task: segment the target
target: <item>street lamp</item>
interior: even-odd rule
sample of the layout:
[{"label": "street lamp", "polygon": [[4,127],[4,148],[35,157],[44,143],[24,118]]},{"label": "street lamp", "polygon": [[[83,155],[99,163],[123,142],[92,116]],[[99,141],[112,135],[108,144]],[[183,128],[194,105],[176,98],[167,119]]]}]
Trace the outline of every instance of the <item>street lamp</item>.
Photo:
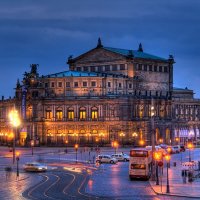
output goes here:
[{"label": "street lamp", "polygon": [[66,140],[65,143],[66,144],[66,148],[65,152],[67,153],[68,151],[67,150],[68,140]]},{"label": "street lamp", "polygon": [[[152,99],[150,111],[151,119],[151,137],[152,153],[156,152],[155,151],[155,136],[154,123],[155,109],[153,103],[153,99]],[[155,162],[153,157],[153,153],[152,156],[152,179],[154,182],[155,178]]]},{"label": "street lamp", "polygon": [[162,152],[158,151],[155,151],[153,154],[154,159],[156,162],[156,185],[159,185],[158,169],[158,161],[161,161],[162,159]]},{"label": "street lamp", "polygon": [[179,144],[179,138],[177,137],[175,138],[176,144]]},{"label": "street lamp", "polygon": [[31,140],[31,144],[32,152],[32,157],[33,155],[33,150],[34,144],[34,140]]},{"label": "street lamp", "polygon": [[123,138],[125,135],[122,131],[119,135],[121,137],[122,147],[123,145]]},{"label": "street lamp", "polygon": [[187,145],[187,146],[189,150],[189,162],[191,162],[191,148],[192,150],[194,146],[190,141]]},{"label": "street lamp", "polygon": [[17,166],[17,177],[19,177],[19,157],[20,153],[18,152],[16,152],[16,156]]},{"label": "street lamp", "polygon": [[16,110],[12,110],[11,112],[10,110],[9,116],[10,122],[12,126],[16,129],[13,137],[13,165],[15,162],[15,146],[16,132],[17,128],[20,124],[20,119],[18,113],[18,111]]},{"label": "street lamp", "polygon": [[74,146],[76,153],[76,164],[77,162],[77,154],[79,145],[77,144],[74,145]]},{"label": "street lamp", "polygon": [[139,145],[143,147],[145,143],[146,142],[142,139],[139,140]]},{"label": "street lamp", "polygon": [[170,155],[166,154],[168,155],[165,155],[165,158],[167,162],[167,182],[166,189],[166,193],[170,193],[169,177],[168,172],[168,171],[170,159],[171,159]]},{"label": "street lamp", "polygon": [[161,137],[159,140],[160,145],[161,144],[163,143],[163,139]]},{"label": "street lamp", "polygon": [[133,139],[133,145],[135,146],[136,141],[136,137],[139,135],[135,132],[134,131],[132,135]]},{"label": "street lamp", "polygon": [[119,145],[117,141],[114,141],[113,144],[113,146],[115,150],[115,155],[117,151],[117,149]]},{"label": "street lamp", "polygon": [[106,135],[104,133],[100,133],[99,135],[101,138],[101,144],[103,147],[103,137]]}]

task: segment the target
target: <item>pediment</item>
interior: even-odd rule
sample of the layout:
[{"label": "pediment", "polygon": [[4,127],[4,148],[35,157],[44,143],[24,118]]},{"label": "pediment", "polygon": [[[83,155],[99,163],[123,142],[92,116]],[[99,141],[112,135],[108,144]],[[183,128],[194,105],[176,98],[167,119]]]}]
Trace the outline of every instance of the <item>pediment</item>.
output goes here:
[{"label": "pediment", "polygon": [[73,60],[75,64],[93,63],[111,62],[121,60],[125,60],[126,58],[126,57],[117,53],[112,52],[104,49],[102,48],[96,48],[86,53],[81,55]]}]

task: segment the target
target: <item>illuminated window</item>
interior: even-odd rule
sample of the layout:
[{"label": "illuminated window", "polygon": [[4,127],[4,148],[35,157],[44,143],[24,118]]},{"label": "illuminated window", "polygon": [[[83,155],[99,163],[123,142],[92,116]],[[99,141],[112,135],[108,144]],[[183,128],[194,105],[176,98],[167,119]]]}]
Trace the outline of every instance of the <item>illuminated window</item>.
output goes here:
[{"label": "illuminated window", "polygon": [[74,110],[68,110],[68,118],[69,120],[73,120],[74,118]]},{"label": "illuminated window", "polygon": [[62,110],[57,110],[56,113],[56,119],[61,120],[63,118],[63,114]]},{"label": "illuminated window", "polygon": [[50,110],[46,110],[46,119],[52,119],[52,111]]},{"label": "illuminated window", "polygon": [[143,105],[140,105],[139,110],[139,117],[142,118],[143,118],[144,112],[144,110]]},{"label": "illuminated window", "polygon": [[86,109],[84,108],[80,108],[79,113],[79,119],[82,120],[86,119]]},{"label": "illuminated window", "polygon": [[98,119],[98,109],[96,108],[92,108],[91,115],[92,120],[94,120]]},{"label": "illuminated window", "polygon": [[161,108],[160,111],[160,117],[164,117],[165,115],[165,113],[164,108]]}]

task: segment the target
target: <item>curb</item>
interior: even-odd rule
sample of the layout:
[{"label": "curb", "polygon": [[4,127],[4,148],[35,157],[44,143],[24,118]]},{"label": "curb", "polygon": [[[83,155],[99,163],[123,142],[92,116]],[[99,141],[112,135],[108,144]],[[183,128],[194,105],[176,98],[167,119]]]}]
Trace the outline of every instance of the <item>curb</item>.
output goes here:
[{"label": "curb", "polygon": [[149,181],[149,183],[151,187],[155,194],[156,193],[157,195],[161,195],[165,196],[163,195],[168,196],[181,197],[192,198],[196,198],[200,199],[200,196],[193,196],[189,195],[191,196],[185,195],[184,195],[173,193],[168,193],[162,192],[164,193],[158,192],[157,193],[151,183],[151,181]]}]

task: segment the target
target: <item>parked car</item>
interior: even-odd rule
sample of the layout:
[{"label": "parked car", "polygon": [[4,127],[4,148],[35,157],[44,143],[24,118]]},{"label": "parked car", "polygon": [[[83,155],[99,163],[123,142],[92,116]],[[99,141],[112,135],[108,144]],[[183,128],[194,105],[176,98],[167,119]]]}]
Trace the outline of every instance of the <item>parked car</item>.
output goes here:
[{"label": "parked car", "polygon": [[172,146],[172,153],[180,153],[181,149],[180,151],[180,146],[178,145],[174,146]]},{"label": "parked car", "polygon": [[96,162],[99,163],[107,163],[116,164],[118,161],[116,158],[112,157],[109,155],[98,155],[96,158]]},{"label": "parked car", "polygon": [[125,161],[125,162],[129,161],[130,157],[126,154],[122,153],[124,154],[120,153],[122,154],[112,154],[111,157],[114,158],[115,158],[119,161]]},{"label": "parked car", "polygon": [[[159,146],[155,146],[155,150],[158,151],[162,152],[163,157],[164,156],[168,153],[167,150]],[[151,150],[152,150],[152,146],[146,146],[146,149]]]},{"label": "parked car", "polygon": [[47,170],[47,166],[43,164],[39,163],[31,162],[32,163],[28,163],[24,164],[23,169],[28,172],[45,172]]}]

